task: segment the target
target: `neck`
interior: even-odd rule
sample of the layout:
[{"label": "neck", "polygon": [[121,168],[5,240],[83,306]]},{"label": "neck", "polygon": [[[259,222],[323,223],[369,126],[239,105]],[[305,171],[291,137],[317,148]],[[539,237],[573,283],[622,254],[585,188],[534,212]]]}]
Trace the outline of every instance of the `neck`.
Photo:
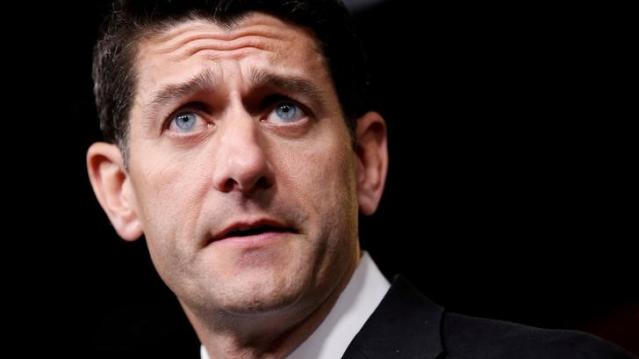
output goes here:
[{"label": "neck", "polygon": [[204,316],[195,313],[182,303],[184,309],[200,340],[206,348],[211,358],[219,359],[226,358],[238,358],[249,359],[258,358],[273,359],[284,358],[312,334],[327,316],[352,276],[359,262],[355,262],[325,299],[318,304],[303,306],[298,305],[282,310],[272,312],[247,315],[236,315],[225,313],[219,313]]}]

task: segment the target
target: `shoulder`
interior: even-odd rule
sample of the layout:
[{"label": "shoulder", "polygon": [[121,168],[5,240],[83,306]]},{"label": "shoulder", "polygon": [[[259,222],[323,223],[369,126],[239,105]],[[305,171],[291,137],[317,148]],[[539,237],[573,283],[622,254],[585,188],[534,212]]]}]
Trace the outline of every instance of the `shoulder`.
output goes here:
[{"label": "shoulder", "polygon": [[629,359],[633,358],[630,354],[615,346],[597,337],[577,331],[542,329],[503,321],[471,317],[454,313],[445,313],[442,323],[442,340],[450,358],[484,358],[489,359],[507,358],[530,359],[535,358],[560,359]]},{"label": "shoulder", "polygon": [[575,331],[543,329],[502,321],[472,317],[449,312],[426,297],[402,277],[396,277],[390,289],[380,304],[351,343],[343,358],[387,359],[391,358],[404,359],[541,359],[639,359],[620,348],[594,336]]}]

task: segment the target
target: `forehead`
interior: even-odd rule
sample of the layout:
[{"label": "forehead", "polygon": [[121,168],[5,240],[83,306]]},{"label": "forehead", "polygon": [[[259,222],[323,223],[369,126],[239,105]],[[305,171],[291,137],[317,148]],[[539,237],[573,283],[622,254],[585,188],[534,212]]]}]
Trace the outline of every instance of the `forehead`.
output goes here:
[{"label": "forehead", "polygon": [[288,73],[311,74],[316,77],[327,72],[324,58],[315,38],[310,31],[286,22],[272,16],[260,13],[252,13],[230,25],[218,24],[206,19],[190,19],[174,24],[167,28],[148,34],[139,41],[134,62],[138,83],[157,83],[171,74],[171,70],[183,77],[201,72],[202,68],[219,68],[221,64],[232,64],[268,66]]}]

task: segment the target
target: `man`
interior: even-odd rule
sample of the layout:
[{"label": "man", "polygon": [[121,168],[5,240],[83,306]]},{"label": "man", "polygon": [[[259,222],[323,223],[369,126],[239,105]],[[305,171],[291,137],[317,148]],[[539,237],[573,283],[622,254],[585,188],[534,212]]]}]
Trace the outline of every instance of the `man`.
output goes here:
[{"label": "man", "polygon": [[95,143],[88,151],[87,162],[91,182],[98,199],[121,238],[133,241],[144,235],[157,272],[177,297],[201,343],[201,358],[485,358],[629,358],[622,351],[582,334],[548,331],[445,313],[399,277],[391,287],[369,257],[359,249],[357,215],[374,213],[382,196],[388,164],[385,120],[376,112],[367,112],[364,103],[366,81],[362,56],[341,3],[327,0],[287,1],[201,1],[119,2],[94,53],[95,94],[101,125],[108,143]]}]

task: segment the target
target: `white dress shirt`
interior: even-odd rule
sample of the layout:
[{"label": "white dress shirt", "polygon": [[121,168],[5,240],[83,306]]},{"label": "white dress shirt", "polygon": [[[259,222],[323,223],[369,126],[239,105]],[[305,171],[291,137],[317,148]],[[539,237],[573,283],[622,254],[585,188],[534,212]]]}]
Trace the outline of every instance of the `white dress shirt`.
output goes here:
[{"label": "white dress shirt", "polygon": [[[316,330],[298,347],[286,358],[290,359],[330,359],[341,358],[348,346],[380,303],[390,287],[388,280],[384,277],[368,254],[363,252],[360,262],[346,287],[342,292],[328,315]],[[201,359],[210,359],[204,346],[201,346]]]}]

